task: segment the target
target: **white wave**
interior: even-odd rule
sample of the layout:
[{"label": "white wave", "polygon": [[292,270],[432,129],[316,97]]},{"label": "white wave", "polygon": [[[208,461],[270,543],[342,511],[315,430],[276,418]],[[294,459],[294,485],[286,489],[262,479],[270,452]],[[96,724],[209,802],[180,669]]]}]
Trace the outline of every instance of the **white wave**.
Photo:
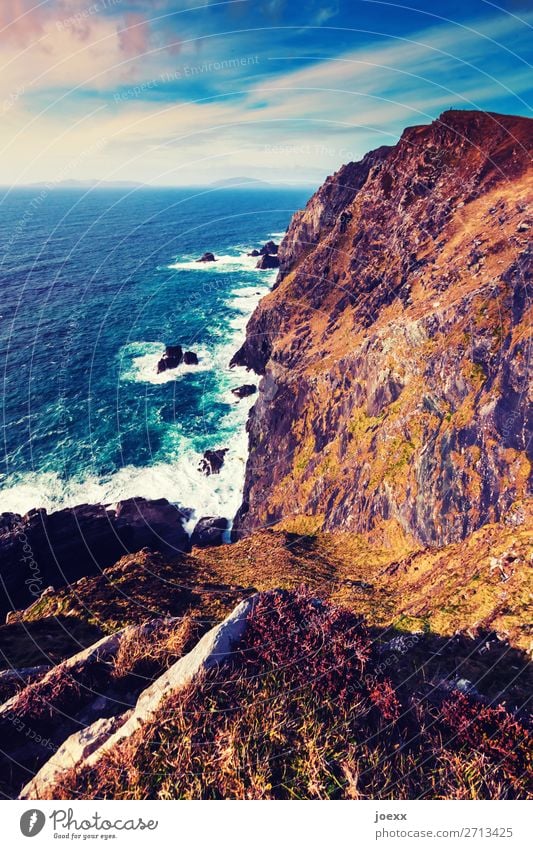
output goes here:
[{"label": "white wave", "polygon": [[234,352],[239,346],[249,319],[262,297],[270,291],[269,283],[272,282],[272,274],[263,274],[254,286],[247,285],[233,288],[225,302],[228,309],[242,313],[227,320],[227,327],[231,330],[231,334],[210,349],[205,346],[192,344],[191,346],[198,355],[199,361],[197,365],[182,364],[176,368],[157,374],[157,364],[164,352],[166,345],[162,342],[135,342],[127,344],[120,350],[121,372],[120,379],[124,381],[147,382],[153,384],[162,384],[178,380],[188,374],[193,374],[203,371],[215,370],[219,373],[235,374],[228,366]]},{"label": "white wave", "polygon": [[[220,380],[219,398],[230,406],[229,411],[219,424],[219,439],[214,439],[211,448],[228,448],[220,474],[206,477],[198,469],[202,456],[183,435],[179,428],[169,428],[165,437],[165,454],[176,458],[141,467],[127,465],[108,477],[89,475],[82,479],[63,480],[58,474],[33,472],[22,475],[0,492],[0,512],[9,511],[22,514],[35,507],[45,507],[49,512],[83,503],[113,504],[129,497],[164,498],[194,511],[186,529],[191,532],[197,520],[203,516],[223,516],[232,519],[241,503],[248,449],[248,441],[245,426],[249,411],[256,399],[255,394],[238,401],[230,390],[251,379],[245,368],[229,368],[230,359],[241,343],[248,320],[261,298],[269,291],[277,271],[257,271],[257,284],[232,288],[226,301],[227,308],[241,313],[227,321],[226,330],[220,330],[221,341],[209,350],[205,346],[191,345],[199,357],[199,365],[182,366],[157,375],[157,363],[166,348],[163,342],[149,341],[129,343],[120,350],[121,380],[154,383],[165,383],[199,371],[215,370]],[[217,263],[197,263],[193,260],[185,260],[170,267],[200,270],[255,270],[257,259],[242,253],[236,256],[220,256]]]},{"label": "white wave", "polygon": [[262,280],[261,285],[250,287],[243,287],[232,291],[231,296],[226,302],[228,308],[250,315],[253,311],[263,296],[270,291],[270,287],[264,285]]},{"label": "white wave", "polygon": [[258,259],[255,257],[249,257],[245,251],[236,255],[216,255],[216,262],[197,262],[198,258],[186,257],[171,264],[167,267],[171,269],[184,270],[207,271],[211,273],[216,272],[233,272],[242,270],[247,271],[251,271],[255,270]]},{"label": "white wave", "polygon": [[121,349],[120,355],[121,363],[125,363],[125,368],[121,372],[120,379],[124,381],[147,382],[154,384],[161,384],[177,380],[187,374],[208,371],[214,367],[214,358],[210,351],[203,346],[192,345],[197,354],[199,362],[195,365],[182,364],[176,368],[157,374],[157,365],[165,350],[165,344],[160,342],[137,342],[128,344]]},{"label": "white wave", "polygon": [[30,509],[43,507],[49,512],[86,503],[114,504],[118,501],[133,497],[153,499],[163,498],[191,509],[193,513],[186,525],[187,532],[191,533],[198,519],[204,516],[223,516],[232,519],[240,505],[247,457],[247,437],[244,425],[250,408],[255,400],[252,396],[234,404],[233,408],[222,423],[221,431],[235,431],[225,442],[223,436],[214,447],[228,448],[220,474],[206,477],[198,469],[203,454],[196,451],[181,437],[179,455],[174,461],[156,462],[150,466],[140,467],[129,465],[106,477],[90,475],[82,479],[64,481],[57,473],[28,473],[19,477],[18,481],[0,491],[0,512],[26,513]]}]

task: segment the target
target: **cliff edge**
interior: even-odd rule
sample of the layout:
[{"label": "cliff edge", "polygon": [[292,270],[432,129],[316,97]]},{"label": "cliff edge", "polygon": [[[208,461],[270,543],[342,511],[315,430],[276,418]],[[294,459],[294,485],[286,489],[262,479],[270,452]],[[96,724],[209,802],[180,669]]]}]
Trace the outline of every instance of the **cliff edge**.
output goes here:
[{"label": "cliff edge", "polygon": [[371,152],[360,162],[346,165],[325,183],[293,219],[280,248],[280,272],[274,289],[260,304],[249,323],[246,341],[233,360],[262,374],[259,394],[248,423],[250,449],[243,503],[234,525],[237,536],[294,516],[314,516],[322,528],[366,532],[389,526],[424,544],[443,545],[463,539],[489,521],[521,525],[530,482],[531,380],[531,217],[533,120],[473,111],[447,111],[430,125],[407,128],[396,146]]}]

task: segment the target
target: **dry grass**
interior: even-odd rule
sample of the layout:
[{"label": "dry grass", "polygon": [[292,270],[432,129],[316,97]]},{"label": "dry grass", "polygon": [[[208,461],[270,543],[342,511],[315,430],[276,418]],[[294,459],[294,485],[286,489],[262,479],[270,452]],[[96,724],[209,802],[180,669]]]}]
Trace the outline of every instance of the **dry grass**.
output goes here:
[{"label": "dry grass", "polygon": [[[61,645],[55,646],[53,661],[72,654],[72,641],[66,638],[86,631],[97,635],[158,617],[191,615],[205,627],[221,620],[243,598],[257,590],[294,589],[303,584],[319,596],[365,616],[369,625],[385,629],[392,627],[409,632],[420,631],[446,637],[461,632],[495,631],[513,646],[529,652],[533,644],[528,612],[533,596],[533,571],[531,567],[532,516],[525,510],[525,522],[517,528],[495,523],[486,525],[464,541],[439,549],[422,549],[402,535],[389,521],[370,536],[319,532],[307,516],[288,519],[278,528],[260,531],[233,545],[194,551],[192,555],[172,561],[146,550],[126,557],[97,577],[87,578],[48,595],[19,615],[19,622],[0,627],[0,648],[17,643],[16,665],[27,666],[39,661],[31,632],[38,630],[39,645],[46,646],[46,632],[63,634]],[[24,628],[28,630],[27,640],[19,638]]]},{"label": "dry grass", "polygon": [[525,724],[500,706],[493,707],[464,695],[428,687],[419,674],[411,684],[407,698],[393,671],[381,672],[379,650],[361,621],[349,611],[319,603],[305,592],[290,593],[278,591],[262,597],[249,619],[247,630],[232,659],[165,702],[155,719],[127,741],[118,745],[93,769],[70,774],[53,792],[53,798],[331,799],[340,798],[525,798],[531,795],[531,734]]},{"label": "dry grass", "polygon": [[190,616],[186,616],[179,622],[168,620],[159,622],[155,628],[141,628],[131,631],[121,642],[114,660],[111,676],[114,681],[124,681],[133,676],[151,680],[175,662],[194,646],[201,635],[201,628]]},{"label": "dry grass", "polygon": [[[161,620],[137,626],[123,639],[115,656],[103,656],[95,652],[88,658],[70,665],[60,664],[34,682],[23,688],[14,696],[9,712],[0,717],[0,733],[1,771],[0,792],[9,796],[17,795],[20,789],[50,755],[68,736],[100,716],[112,716],[122,713],[134,704],[141,691],[195,645],[202,633],[202,628],[189,616],[180,620]],[[39,745],[40,739],[47,740],[47,745]],[[32,747],[31,740],[38,742]]]}]

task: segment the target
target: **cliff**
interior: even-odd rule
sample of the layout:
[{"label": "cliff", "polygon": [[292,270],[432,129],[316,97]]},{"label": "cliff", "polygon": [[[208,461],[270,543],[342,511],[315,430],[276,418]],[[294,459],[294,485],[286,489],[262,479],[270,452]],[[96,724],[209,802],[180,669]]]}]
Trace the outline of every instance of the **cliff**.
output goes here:
[{"label": "cliff", "polygon": [[533,120],[486,113],[449,111],[430,125],[407,128],[394,148],[381,148],[336,172],[294,217],[280,248],[281,270],[274,290],[261,302],[249,324],[245,343],[233,360],[262,374],[260,391],[248,423],[250,449],[243,503],[235,522],[236,536],[293,516],[314,516],[323,529],[363,532],[401,528],[407,536],[425,544],[442,545],[463,539],[489,521],[521,525],[530,478],[529,446],[531,385],[529,381],[531,304],[531,157]]}]

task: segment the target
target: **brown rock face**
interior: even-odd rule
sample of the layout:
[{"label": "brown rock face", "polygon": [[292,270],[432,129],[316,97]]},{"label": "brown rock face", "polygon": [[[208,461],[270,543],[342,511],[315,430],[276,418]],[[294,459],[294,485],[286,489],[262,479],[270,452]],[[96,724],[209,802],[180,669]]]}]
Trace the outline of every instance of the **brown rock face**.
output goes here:
[{"label": "brown rock face", "polygon": [[297,212],[279,249],[280,271],[275,289],[261,302],[249,324],[246,342],[232,361],[264,375],[248,425],[250,446],[243,504],[234,526],[238,535],[298,513],[320,517],[324,528],[366,532],[392,519],[422,543],[440,545],[459,540],[489,521],[520,522],[521,502],[527,497],[529,478],[531,323],[531,220],[533,120],[487,113],[449,111],[431,125],[407,128],[396,146],[378,149],[329,178],[301,212]]}]

